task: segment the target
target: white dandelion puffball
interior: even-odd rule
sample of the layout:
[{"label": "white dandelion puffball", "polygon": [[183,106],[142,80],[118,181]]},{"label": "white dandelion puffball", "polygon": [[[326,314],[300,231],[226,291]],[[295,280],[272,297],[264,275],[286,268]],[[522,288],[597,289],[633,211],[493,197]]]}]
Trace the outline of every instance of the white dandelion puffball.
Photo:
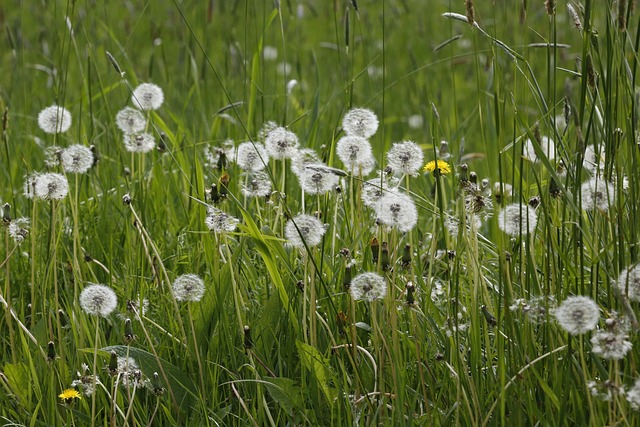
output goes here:
[{"label": "white dandelion puffball", "polygon": [[205,219],[205,224],[207,228],[215,233],[220,233],[231,232],[235,230],[239,221],[238,219],[215,207],[209,205],[207,215]]},{"label": "white dandelion puffball", "polygon": [[264,146],[260,143],[244,142],[237,147],[236,156],[236,162],[240,168],[246,171],[256,172],[264,169],[269,160],[269,156]]},{"label": "white dandelion puffball", "polygon": [[204,282],[198,275],[192,274],[185,274],[176,278],[173,285],[173,293],[177,301],[188,301],[197,302],[201,300],[205,292],[205,287]]},{"label": "white dandelion puffball", "polygon": [[377,130],[379,122],[377,117],[373,111],[362,108],[354,108],[347,112],[343,118],[342,126],[347,135],[359,136],[363,138],[369,138],[374,135]]},{"label": "white dandelion puffball", "polygon": [[626,333],[622,331],[612,331],[600,330],[594,334],[590,341],[592,345],[592,353],[602,358],[609,360],[622,360],[628,352],[632,349],[632,343],[627,339],[628,337]]},{"label": "white dandelion puffball", "polygon": [[299,141],[296,134],[282,127],[277,127],[268,133],[265,140],[265,148],[271,158],[278,159],[291,159],[296,155],[299,145]]},{"label": "white dandelion puffball", "polygon": [[158,110],[164,101],[164,93],[160,87],[151,83],[142,83],[133,91],[132,98],[132,103],[138,108],[142,110]]},{"label": "white dandelion puffball", "polygon": [[94,160],[94,155],[90,148],[79,144],[75,144],[63,149],[60,153],[60,162],[65,172],[70,173],[85,173],[93,166]]},{"label": "white dandelion puffball", "polygon": [[100,284],[90,284],[81,292],[79,300],[81,308],[88,314],[97,316],[106,317],[114,311],[117,305],[117,297],[115,292],[110,287]]},{"label": "white dandelion puffball", "polygon": [[[540,147],[546,158],[550,161],[555,158],[555,145],[554,141],[550,138],[546,136],[541,136]],[[534,163],[540,163],[540,159],[536,153],[533,143],[530,139],[527,139],[524,146],[523,151],[523,156],[528,160]]]},{"label": "white dandelion puffball", "polygon": [[130,107],[125,107],[116,114],[116,125],[126,134],[135,134],[144,131],[147,125],[147,119],[141,111]]},{"label": "white dandelion puffball", "polygon": [[300,185],[306,194],[314,195],[319,194],[324,194],[334,189],[337,185],[339,180],[338,176],[330,171],[324,164],[318,164],[314,165],[312,164],[304,168],[304,170],[301,174],[297,175],[299,180]]},{"label": "white dandelion puffball", "polygon": [[146,153],[151,151],[155,148],[156,144],[155,138],[151,134],[147,133],[141,133],[137,134],[124,134],[124,142],[125,148],[128,152],[137,153]]},{"label": "white dandelion puffball", "polygon": [[595,301],[588,297],[584,296],[569,296],[555,311],[555,315],[556,319],[562,328],[572,335],[577,335],[582,334],[594,329],[597,325],[599,318],[599,308]]},{"label": "white dandelion puffball", "polygon": [[271,180],[268,174],[264,172],[261,171],[251,174],[247,183],[248,184],[243,184],[241,189],[242,193],[245,197],[266,197],[270,195],[272,190],[272,185]]},{"label": "white dandelion puffball", "polygon": [[508,235],[515,237],[531,233],[535,230],[537,223],[537,215],[535,211],[531,206],[518,203],[514,203],[506,206],[498,213],[498,224],[500,229]]},{"label": "white dandelion puffball", "polygon": [[622,295],[626,295],[631,301],[640,301],[640,264],[635,264],[637,265],[629,267],[621,272],[616,283],[617,287]]},{"label": "white dandelion puffball", "polygon": [[381,276],[375,273],[367,272],[359,275],[353,278],[350,285],[350,291],[351,295],[354,300],[362,300],[370,302],[375,300],[385,298],[387,291],[387,285],[385,279]]},{"label": "white dandelion puffball", "polygon": [[613,185],[599,176],[595,176],[585,182],[581,186],[581,201],[582,209],[589,211],[596,208],[602,211],[608,211],[610,207],[614,205],[615,199],[615,189]]},{"label": "white dandelion puffball", "polygon": [[387,154],[387,161],[394,174],[403,174],[413,176],[417,176],[423,164],[424,158],[423,152],[415,142],[411,141],[402,141],[393,145]]},{"label": "white dandelion puffball", "polygon": [[324,225],[320,220],[313,216],[305,214],[300,214],[287,222],[285,229],[285,238],[294,246],[303,249],[305,248],[305,242],[308,247],[314,247],[321,243],[326,230]]},{"label": "white dandelion puffball", "polygon": [[38,126],[46,133],[53,134],[66,132],[70,128],[72,121],[70,112],[61,106],[53,105],[42,110],[38,115]]},{"label": "white dandelion puffball", "polygon": [[416,206],[412,198],[404,193],[396,192],[386,192],[380,199],[376,208],[376,212],[378,217],[378,221],[386,225],[397,228],[400,232],[405,233],[414,228],[417,223],[418,215]]},{"label": "white dandelion puffball", "polygon": [[346,167],[351,173],[364,176],[370,173],[373,169],[375,165],[375,159],[369,141],[363,137],[352,135],[347,135],[338,140],[336,147],[336,154]]},{"label": "white dandelion puffball", "polygon": [[34,175],[30,184],[32,185],[33,193],[33,197],[44,200],[61,200],[68,194],[69,186],[67,179],[64,175],[56,173],[45,173],[43,174]]}]

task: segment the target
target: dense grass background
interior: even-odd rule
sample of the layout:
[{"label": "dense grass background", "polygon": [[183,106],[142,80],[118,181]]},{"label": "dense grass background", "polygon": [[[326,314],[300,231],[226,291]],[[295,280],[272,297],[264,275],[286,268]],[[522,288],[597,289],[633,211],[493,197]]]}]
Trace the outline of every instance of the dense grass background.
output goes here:
[{"label": "dense grass background", "polygon": [[[616,296],[612,288],[621,270],[638,262],[638,158],[637,131],[638,17],[633,1],[572,1],[582,27],[577,29],[565,2],[558,2],[552,15],[543,2],[493,1],[474,4],[478,28],[442,13],[466,14],[463,2],[406,0],[314,1],[35,1],[0,4],[3,33],[0,55],[0,109],[4,111],[0,200],[11,205],[12,217],[31,217],[29,235],[18,247],[7,234],[2,252],[0,333],[0,415],[6,425],[637,425],[639,417],[618,390],[631,387],[638,376],[636,347],[622,361],[608,361],[591,354],[590,335],[571,337],[555,322],[550,309],[570,295],[588,295],[599,303],[603,319],[615,311],[631,316],[639,307]],[[255,140],[262,125],[271,120],[292,130],[330,166],[344,167],[334,154],[343,115],[354,106],[376,111],[381,125],[371,140],[381,170],[393,141],[415,140],[431,161],[442,139],[449,142],[453,174],[436,178],[429,173],[402,182],[418,204],[419,224],[407,235],[381,228],[358,198],[362,177],[345,177],[341,194],[303,197],[288,164],[271,161],[268,166],[278,192],[268,200],[245,200],[240,190],[246,175],[232,162],[224,172],[206,163],[205,152],[226,142]],[[443,225],[446,217],[465,218],[458,174],[463,163],[481,179],[513,185],[513,197],[493,198],[496,212],[505,203],[539,197],[536,233],[510,238],[499,229],[496,213],[478,228],[452,235]],[[69,175],[70,195],[61,202],[34,201],[23,196],[24,175],[45,170],[45,146],[94,145],[100,160],[85,176]],[[125,150],[114,115],[130,103],[132,88],[149,81],[164,88],[164,106],[150,114],[151,129],[167,149],[135,156]],[[582,209],[579,185],[589,177],[581,165],[587,145],[604,147],[603,178],[615,182],[616,199],[608,211]],[[282,229],[287,218],[303,211],[320,211],[329,228],[322,244],[305,252],[286,246]],[[343,284],[348,260],[339,251],[345,247],[355,260],[354,274],[373,270],[385,275],[391,289],[384,301],[352,302]],[[219,236],[205,229],[205,193],[227,172],[229,196],[218,207],[241,220],[237,231]],[[149,387],[123,388],[108,371],[111,350],[134,357],[145,379],[158,372],[158,384],[167,391],[159,397]],[[84,314],[78,303],[79,292],[90,282],[110,285],[119,296],[118,312],[103,320]],[[37,112],[54,103],[67,107],[74,118],[70,131],[52,137],[37,128]],[[199,303],[175,303],[170,282],[183,273],[199,274],[208,289]],[[81,375],[95,370],[104,386],[68,406],[57,396]],[[524,141],[541,133],[556,140],[555,157],[531,163],[522,157]],[[390,271],[372,260],[369,244],[374,237],[389,244]],[[512,305],[541,298],[545,310],[538,324]],[[613,391],[609,402],[588,393],[589,380]],[[139,317],[127,302],[148,299],[148,310]],[[125,343],[125,318],[131,318],[136,340]],[[416,285],[415,304],[405,305],[407,282]],[[411,245],[411,263],[404,268],[400,262],[407,244]],[[125,75],[118,74],[105,52],[110,52]],[[277,59],[268,59],[264,47],[277,48]],[[558,177],[559,159],[569,173]],[[124,194],[131,194],[132,205],[122,205]],[[639,344],[634,328],[629,340]]]}]

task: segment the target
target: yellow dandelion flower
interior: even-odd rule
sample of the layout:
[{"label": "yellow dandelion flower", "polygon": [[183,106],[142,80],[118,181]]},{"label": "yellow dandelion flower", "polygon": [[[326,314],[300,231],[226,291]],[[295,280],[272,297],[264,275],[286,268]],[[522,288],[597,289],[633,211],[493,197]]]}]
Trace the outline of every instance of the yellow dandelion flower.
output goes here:
[{"label": "yellow dandelion flower", "polygon": [[451,166],[446,162],[442,160],[435,160],[437,161],[432,160],[425,165],[423,169],[424,172],[434,172],[438,170],[440,174],[447,174],[451,173]]},{"label": "yellow dandelion flower", "polygon": [[73,389],[65,389],[58,397],[65,403],[69,404],[73,402],[74,399],[81,399],[81,395],[80,394],[77,390]]}]

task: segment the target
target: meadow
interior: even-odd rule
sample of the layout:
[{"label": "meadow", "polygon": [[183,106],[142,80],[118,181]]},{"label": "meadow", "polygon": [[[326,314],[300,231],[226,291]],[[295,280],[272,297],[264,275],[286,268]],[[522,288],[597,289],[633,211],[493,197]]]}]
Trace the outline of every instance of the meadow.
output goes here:
[{"label": "meadow", "polygon": [[638,425],[640,421],[639,323],[640,289],[639,71],[640,19],[635,0],[527,1],[322,0],[8,1],[1,3],[0,110],[2,121],[0,200],[4,235],[0,259],[0,426],[177,426],[420,425],[491,426]]}]

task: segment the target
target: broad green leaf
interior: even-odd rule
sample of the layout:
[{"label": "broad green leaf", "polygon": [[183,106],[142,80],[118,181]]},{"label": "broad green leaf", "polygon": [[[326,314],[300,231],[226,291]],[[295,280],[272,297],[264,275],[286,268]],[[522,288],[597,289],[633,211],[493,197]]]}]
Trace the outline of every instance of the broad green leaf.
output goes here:
[{"label": "broad green leaf", "polygon": [[336,390],[329,386],[329,381],[333,376],[328,364],[327,359],[315,348],[300,341],[296,341],[296,344],[301,361],[305,368],[307,368],[315,377],[328,402],[333,403],[336,396]]}]

